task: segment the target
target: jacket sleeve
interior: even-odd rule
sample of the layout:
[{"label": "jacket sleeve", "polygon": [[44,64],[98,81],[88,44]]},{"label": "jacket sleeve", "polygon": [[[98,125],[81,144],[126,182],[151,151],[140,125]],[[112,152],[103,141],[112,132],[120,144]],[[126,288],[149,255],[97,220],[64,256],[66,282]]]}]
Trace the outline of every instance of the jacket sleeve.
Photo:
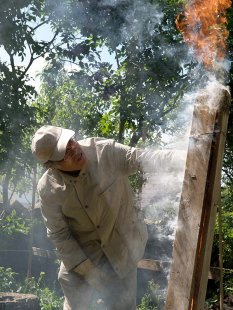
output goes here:
[{"label": "jacket sleeve", "polygon": [[86,256],[80,247],[76,239],[72,235],[67,223],[66,219],[61,210],[61,208],[58,203],[56,203],[50,198],[51,194],[47,192],[42,194],[38,184],[39,200],[43,218],[47,229],[47,234],[48,238],[52,241],[56,248],[58,257],[63,262],[65,266],[68,271],[74,268],[82,262],[88,258]]},{"label": "jacket sleeve", "polygon": [[136,171],[141,170],[145,172],[151,172],[149,173],[158,172],[181,171],[185,166],[186,156],[187,152],[183,150],[171,150],[167,149],[157,150],[143,149],[131,147],[126,146],[119,143],[115,143],[114,153],[114,157],[116,164],[117,169],[119,169],[129,175],[134,174]]}]

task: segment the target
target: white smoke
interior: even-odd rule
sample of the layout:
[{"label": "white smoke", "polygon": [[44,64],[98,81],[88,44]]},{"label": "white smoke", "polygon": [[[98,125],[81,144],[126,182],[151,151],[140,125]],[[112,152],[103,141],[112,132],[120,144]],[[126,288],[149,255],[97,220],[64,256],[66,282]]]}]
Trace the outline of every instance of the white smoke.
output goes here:
[{"label": "white smoke", "polygon": [[[185,167],[185,158],[181,158],[177,157],[178,164],[174,166],[174,162],[165,162],[166,168],[161,167],[158,172],[147,173],[146,178],[147,180],[143,187],[141,197],[141,205],[145,212],[146,221],[156,224],[158,233],[156,238],[165,238],[174,239],[175,230],[178,211]],[[190,128],[196,94],[194,93],[190,93],[184,96],[182,105],[186,108],[179,112],[179,117],[174,122],[178,125],[183,124],[183,131],[175,135],[166,135],[165,139],[166,141],[166,145],[164,149],[178,152],[182,151],[182,157],[186,156],[189,142]]]},{"label": "white smoke", "polygon": [[[155,247],[150,250],[155,254],[150,258],[166,261],[172,261],[172,245],[177,227],[177,219],[184,176],[185,166],[185,161],[183,165],[179,170],[174,170],[170,167],[169,171],[148,173],[146,175],[147,180],[143,187],[141,195],[141,205],[145,215],[145,220],[152,234],[152,243]],[[140,0],[134,0],[129,9],[124,12],[124,22],[121,28],[121,34],[123,41],[128,41],[134,39],[138,44],[139,49],[145,48],[144,43],[144,35],[145,31],[151,36],[157,35],[154,30],[156,26],[160,24],[164,16],[158,5],[153,5],[146,1]],[[192,146],[199,147],[195,139],[195,133],[190,140],[190,128],[192,119],[194,103],[195,103],[198,95],[198,91],[188,93],[184,96],[183,101],[184,110],[179,113],[177,118],[174,122],[179,128],[182,124],[183,130],[175,135],[170,134],[163,136],[166,149],[179,150],[187,151],[188,147],[192,148]],[[209,74],[207,86],[205,90],[208,94],[208,104],[211,109],[219,101],[215,99],[219,96],[219,88],[223,88],[215,74]],[[103,0],[99,2],[99,6],[109,6],[114,8],[121,4],[124,4],[125,0]],[[224,71],[229,71],[229,62],[225,61],[214,65]],[[170,56],[175,54],[174,50],[165,48],[162,44],[163,38],[160,38],[161,48]],[[193,72],[194,78],[199,79],[200,64]],[[189,54],[183,57],[194,57],[194,53],[190,49]],[[80,10],[80,18],[84,18],[82,12],[82,6],[79,2]],[[166,269],[164,274],[168,277],[169,269]],[[206,140],[212,137],[206,134]]]},{"label": "white smoke", "polygon": [[130,10],[125,13],[125,18],[126,22],[122,28],[122,34],[123,40],[127,41],[133,38],[137,40],[139,47],[143,47],[143,42],[145,30],[144,27],[146,24],[147,26],[146,32],[151,36],[155,34],[154,31],[155,26],[161,23],[161,21],[164,15],[158,5],[151,4],[142,0],[138,0],[133,2],[133,6]]},{"label": "white smoke", "polygon": [[[173,169],[172,162],[166,164],[166,169],[161,169],[157,172],[146,173],[146,182],[143,187],[141,195],[141,206],[144,211],[146,223],[150,232],[150,238],[149,242],[153,248],[155,255],[154,259],[162,261],[172,261],[172,250],[175,234],[177,230],[177,220],[181,195],[184,179],[184,175],[186,163],[183,160],[183,166],[181,165],[179,170]],[[183,125],[183,130],[177,134],[165,136],[166,145],[164,149],[176,150],[182,150],[187,154],[188,148],[190,153],[194,149],[199,150],[199,154],[202,154],[204,160],[206,160],[206,150],[203,146],[203,142],[205,138],[208,146],[213,137],[212,132],[203,135],[202,121],[197,119],[193,120],[195,116],[194,107],[200,105],[202,109],[207,109],[209,114],[216,111],[222,89],[229,91],[228,87],[223,85],[213,76],[209,80],[204,89],[198,89],[183,96],[183,103],[184,109],[178,113],[178,118],[172,122],[178,126]],[[165,277],[169,278],[169,267],[164,272]],[[198,138],[201,132],[202,136],[201,145]],[[190,131],[192,125],[192,136],[190,136]],[[166,287],[164,287],[164,297],[165,295]],[[194,122],[196,127],[193,127]]]}]

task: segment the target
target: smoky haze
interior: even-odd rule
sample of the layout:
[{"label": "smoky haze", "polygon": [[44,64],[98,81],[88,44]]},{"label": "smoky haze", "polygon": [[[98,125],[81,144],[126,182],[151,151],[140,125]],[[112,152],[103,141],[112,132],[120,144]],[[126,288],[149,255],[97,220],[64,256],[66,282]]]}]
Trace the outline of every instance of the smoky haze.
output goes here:
[{"label": "smoky haze", "polygon": [[[146,1],[140,0],[134,1],[114,0],[93,1],[93,7],[91,4],[86,12],[82,2],[78,3],[80,15],[74,18],[79,19],[83,34],[87,34],[93,31],[97,28],[100,33],[102,32],[115,46],[119,46],[124,42],[135,41],[135,52],[140,52],[145,49],[150,45],[150,39],[158,39],[159,49],[158,54],[154,54],[154,58],[159,58],[161,54],[173,58],[183,53],[183,57],[177,57],[177,64],[181,66],[195,58],[194,52],[191,48],[187,53],[184,48],[169,46],[166,41],[159,33],[155,31],[161,23],[164,16],[161,8]],[[172,257],[172,246],[174,239],[176,229],[178,212],[185,168],[185,160],[183,160],[178,169],[174,167],[174,162],[168,161],[164,163],[165,167],[160,167],[159,171],[153,171],[153,164],[146,162],[147,170],[154,173],[145,172],[145,181],[140,197],[140,207],[142,211],[149,230],[149,238],[148,245],[146,249],[145,258],[165,262],[171,263]],[[201,64],[197,64],[191,72],[192,78],[195,82],[194,89],[184,94],[181,105],[183,108],[179,112],[176,118],[171,120],[174,131],[162,135],[163,147],[157,148],[148,145],[147,150],[152,151],[160,149],[165,150],[181,151],[186,155],[188,146],[192,147],[189,137],[189,132],[192,119],[193,107],[195,103],[195,99],[200,89],[205,88],[211,95],[208,105],[214,105],[215,98],[218,94],[218,86],[226,80],[226,73],[229,69],[229,63],[226,61],[216,64],[219,70],[207,72]],[[169,267],[163,269],[163,273],[153,280],[158,281],[153,289],[153,294],[156,300],[160,300],[159,305],[159,309],[163,309],[166,293],[167,282],[169,275]],[[121,22],[120,26],[114,28],[110,21],[106,16],[106,7],[117,12],[118,18]],[[158,98],[156,94],[152,95],[148,93],[148,97],[152,103],[156,106]],[[61,6],[56,8],[56,12],[61,12],[65,15],[65,8]],[[145,292],[146,281],[138,285]],[[104,17],[103,28],[98,24],[102,17]],[[162,126],[165,128],[172,125],[168,122]],[[162,61],[159,65],[160,69],[164,67]],[[175,128],[183,128],[176,133]],[[185,74],[187,69],[184,69]]]},{"label": "smoky haze", "polygon": [[[192,146],[189,140],[189,132],[191,124],[195,99],[200,89],[205,89],[210,95],[209,106],[214,106],[219,87],[225,82],[229,65],[228,60],[215,65],[220,69],[215,72],[206,72],[202,65],[198,65],[189,73],[184,67],[184,73],[190,74],[195,82],[195,89],[187,92],[180,101],[180,109],[176,117],[163,124],[164,131],[161,135],[162,143],[160,147],[152,145],[146,147],[146,151],[153,152],[158,150],[173,151],[182,154],[182,161],[178,156],[172,161],[164,161],[164,167],[160,167],[155,172],[153,160],[145,163],[145,182],[141,191],[138,203],[147,224],[149,233],[149,239],[144,258],[162,262],[171,263],[172,259],[172,248],[176,229],[178,212],[185,168],[185,159],[188,147]],[[139,0],[130,1],[124,0],[108,0],[92,1],[87,12],[83,1],[77,1],[79,15],[71,16],[71,25],[76,19],[76,24],[80,26],[84,35],[88,36],[92,32],[104,33],[112,45],[119,46],[125,42],[134,41],[135,53],[143,51],[151,45],[150,39],[156,39],[159,45],[158,54],[154,53],[153,57],[160,59],[161,55],[174,60],[178,54],[176,65],[182,66],[195,57],[192,50],[187,53],[184,47],[175,47],[168,44],[166,39],[162,37],[156,29],[160,27],[164,14],[162,8],[147,1]],[[163,309],[169,272],[169,267],[165,267],[158,277],[153,279],[157,285],[153,286],[153,296],[159,303],[159,309]],[[70,16],[70,12],[63,3],[59,5],[59,1],[48,0],[48,9],[53,10],[54,18],[61,16]],[[121,23],[117,28],[111,21],[106,10],[108,8],[116,13]],[[156,106],[161,98],[156,94],[147,93],[147,97],[152,105]],[[139,295],[146,292],[146,283],[143,277],[143,271],[140,270],[139,287],[143,291]],[[165,68],[161,59],[158,63],[158,70],[172,70],[172,68]],[[100,21],[103,16],[105,21],[101,26]],[[152,272],[148,279],[152,280]],[[167,131],[165,127],[173,129]],[[101,299],[98,304],[101,308]],[[180,56],[184,52],[183,57]]]},{"label": "smoky haze", "polygon": [[[163,125],[165,129],[162,135],[163,147],[158,148],[151,145],[146,148],[150,153],[156,150],[170,150],[182,152],[183,160],[179,160],[179,154],[176,159],[177,160],[164,162],[164,166],[156,170],[153,166],[153,161],[144,163],[144,165],[147,171],[155,171],[152,173],[146,172],[144,176],[146,180],[139,198],[139,205],[148,228],[149,234],[149,239],[145,254],[145,258],[170,263],[172,258],[172,245],[174,237],[185,166],[185,158],[187,150],[190,122],[191,122],[194,99],[193,93],[185,96],[180,105],[183,107],[178,113],[178,117]],[[90,33],[99,33],[106,37],[111,46],[120,46],[132,42],[134,44],[129,44],[129,48],[133,48],[132,55],[142,52],[147,49],[151,49],[153,54],[152,57],[157,63],[157,67],[154,72],[154,75],[161,76],[166,72],[173,75],[173,68],[184,65],[190,60],[191,56],[187,54],[184,46],[176,46],[169,44],[167,38],[160,34],[161,26],[164,16],[162,8],[156,4],[152,4],[148,1],[141,0],[129,1],[120,0],[116,1],[112,0],[109,1],[103,0],[101,1],[92,1],[87,7],[85,2],[77,2],[77,15],[71,17],[70,23],[72,28],[73,23],[80,26],[82,35],[86,36]],[[140,297],[147,292],[149,281],[153,280],[156,284],[153,288],[152,294],[157,302],[160,300],[158,306],[163,309],[167,283],[167,279],[169,274],[169,267],[166,267],[156,278],[150,273],[145,281],[144,271],[140,270],[139,275],[138,294]],[[159,94],[147,92],[146,97],[154,109],[159,105],[162,99],[166,96],[170,99],[168,94],[160,94],[166,89],[159,89]],[[62,3],[59,7],[56,2],[48,1],[49,5],[55,7],[55,12],[59,15],[66,16],[71,14]],[[121,21],[119,25],[114,20],[110,20],[109,14],[114,13],[117,21]],[[166,36],[171,25],[163,25],[163,31]],[[143,76],[143,60],[138,74]],[[156,42],[157,49],[155,53],[151,47],[154,42]],[[166,126],[175,128],[167,133]],[[163,64],[163,59],[169,59],[169,64]],[[177,128],[183,128],[176,133]]]}]

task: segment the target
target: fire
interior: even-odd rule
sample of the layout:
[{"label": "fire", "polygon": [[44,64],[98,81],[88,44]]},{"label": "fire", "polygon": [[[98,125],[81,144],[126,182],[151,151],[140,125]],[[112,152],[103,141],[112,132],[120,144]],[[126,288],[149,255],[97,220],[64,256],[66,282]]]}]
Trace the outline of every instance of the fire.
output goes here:
[{"label": "fire", "polygon": [[212,68],[215,62],[221,61],[225,58],[227,41],[228,36],[226,11],[231,5],[231,0],[190,0],[185,6],[185,10],[183,14],[178,15],[176,22],[176,25],[178,29],[182,34],[186,43],[193,48],[198,60],[204,63],[207,68]]}]

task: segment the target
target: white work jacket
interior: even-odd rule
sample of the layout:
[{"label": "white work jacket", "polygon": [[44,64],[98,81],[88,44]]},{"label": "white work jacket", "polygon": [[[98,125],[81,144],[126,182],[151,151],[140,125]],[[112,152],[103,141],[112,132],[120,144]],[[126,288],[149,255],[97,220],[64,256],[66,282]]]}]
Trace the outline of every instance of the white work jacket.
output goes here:
[{"label": "white work jacket", "polygon": [[[135,202],[131,187],[129,183],[128,176],[136,172],[142,165],[142,159],[146,161],[151,160],[151,154],[136,148],[131,148],[115,142],[114,140],[98,138],[90,138],[78,141],[87,158],[87,165],[80,173],[78,177],[74,177],[55,169],[48,169],[40,179],[38,185],[38,190],[42,213],[47,229],[48,236],[56,247],[59,259],[62,260],[67,270],[71,270],[89,257],[96,265],[104,253],[116,273],[122,278],[132,269],[143,256],[147,239],[147,231],[145,223],[139,217],[138,211],[135,207]],[[160,167],[164,158],[169,161],[173,153],[169,152],[162,153],[158,151],[153,153],[154,166]]]}]

